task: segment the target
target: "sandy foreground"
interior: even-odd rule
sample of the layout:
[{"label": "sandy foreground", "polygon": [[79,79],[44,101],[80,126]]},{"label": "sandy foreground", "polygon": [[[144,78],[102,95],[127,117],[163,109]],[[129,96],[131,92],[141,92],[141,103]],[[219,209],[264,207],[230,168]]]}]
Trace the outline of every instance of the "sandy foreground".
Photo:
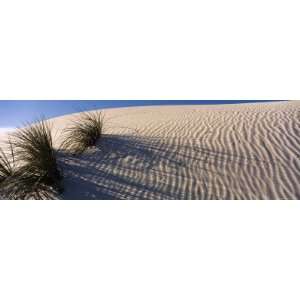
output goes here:
[{"label": "sandy foreground", "polygon": [[[75,157],[69,156],[59,158],[64,171],[64,182],[65,190],[61,199],[300,199],[300,100],[289,102],[263,103],[205,106],[158,106],[111,109],[104,110],[106,122],[105,136],[98,146],[79,156]],[[75,118],[76,114],[52,119],[56,146],[60,143],[62,130]],[[0,132],[0,139],[4,139],[4,134]]]}]

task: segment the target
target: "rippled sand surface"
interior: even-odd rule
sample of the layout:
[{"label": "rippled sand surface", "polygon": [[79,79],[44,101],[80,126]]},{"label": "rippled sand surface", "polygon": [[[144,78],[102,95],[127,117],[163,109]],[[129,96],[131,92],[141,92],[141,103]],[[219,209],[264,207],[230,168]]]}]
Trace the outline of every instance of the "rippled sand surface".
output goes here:
[{"label": "rippled sand surface", "polygon": [[[160,106],[113,109],[105,110],[106,125],[105,138],[95,147],[82,156],[76,157],[69,156],[61,158],[65,179],[65,191],[62,198],[67,199],[300,199],[300,101],[287,102],[208,106]],[[52,119],[57,145],[61,137],[61,131],[76,115]]]}]

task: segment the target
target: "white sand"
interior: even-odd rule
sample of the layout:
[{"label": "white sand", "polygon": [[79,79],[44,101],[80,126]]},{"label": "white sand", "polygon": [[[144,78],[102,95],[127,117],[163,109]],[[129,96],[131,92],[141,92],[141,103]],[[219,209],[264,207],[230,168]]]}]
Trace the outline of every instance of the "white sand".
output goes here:
[{"label": "white sand", "polygon": [[[107,123],[106,136],[98,147],[79,157],[70,157],[63,160],[65,191],[62,198],[69,199],[300,199],[300,101],[287,102],[207,106],[160,106],[113,109],[104,110]],[[58,142],[62,130],[76,115],[70,115],[52,119]]]}]

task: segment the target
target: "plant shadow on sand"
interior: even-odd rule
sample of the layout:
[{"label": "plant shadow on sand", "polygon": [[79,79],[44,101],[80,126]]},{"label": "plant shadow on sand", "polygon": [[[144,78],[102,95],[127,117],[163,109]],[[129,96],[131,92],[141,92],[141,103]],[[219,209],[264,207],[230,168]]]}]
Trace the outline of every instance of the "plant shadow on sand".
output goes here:
[{"label": "plant shadow on sand", "polygon": [[104,135],[99,143],[87,152],[76,157],[65,153],[60,153],[59,160],[64,169],[65,192],[61,195],[63,199],[245,199],[264,198],[268,197],[262,187],[263,181],[259,177],[252,185],[252,192],[244,194],[242,190],[246,179],[254,172],[257,165],[272,163],[260,160],[255,157],[245,157],[231,153],[222,152],[203,148],[198,141],[194,141],[175,138],[141,138],[133,136],[109,135]]}]

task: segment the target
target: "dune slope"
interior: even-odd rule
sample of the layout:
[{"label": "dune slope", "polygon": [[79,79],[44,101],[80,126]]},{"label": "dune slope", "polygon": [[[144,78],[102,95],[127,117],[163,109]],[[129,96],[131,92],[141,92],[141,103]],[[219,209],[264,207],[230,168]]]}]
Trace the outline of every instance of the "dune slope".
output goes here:
[{"label": "dune slope", "polygon": [[[97,146],[79,156],[59,153],[59,162],[64,171],[64,192],[61,196],[62,199],[300,199],[300,101],[286,102],[206,106],[164,106],[136,107],[105,110],[105,136]],[[57,148],[62,140],[62,131],[77,115],[76,114],[51,119]],[[2,132],[0,138],[3,142],[4,136]]]},{"label": "dune slope", "polygon": [[[300,161],[299,157],[300,133],[300,101],[289,102],[209,106],[160,106],[127,108],[106,110],[106,136],[97,147],[78,157],[67,156],[62,158],[65,176],[65,191],[62,197],[66,199],[300,199]],[[58,140],[61,130],[74,116],[67,116],[54,119]]]}]

